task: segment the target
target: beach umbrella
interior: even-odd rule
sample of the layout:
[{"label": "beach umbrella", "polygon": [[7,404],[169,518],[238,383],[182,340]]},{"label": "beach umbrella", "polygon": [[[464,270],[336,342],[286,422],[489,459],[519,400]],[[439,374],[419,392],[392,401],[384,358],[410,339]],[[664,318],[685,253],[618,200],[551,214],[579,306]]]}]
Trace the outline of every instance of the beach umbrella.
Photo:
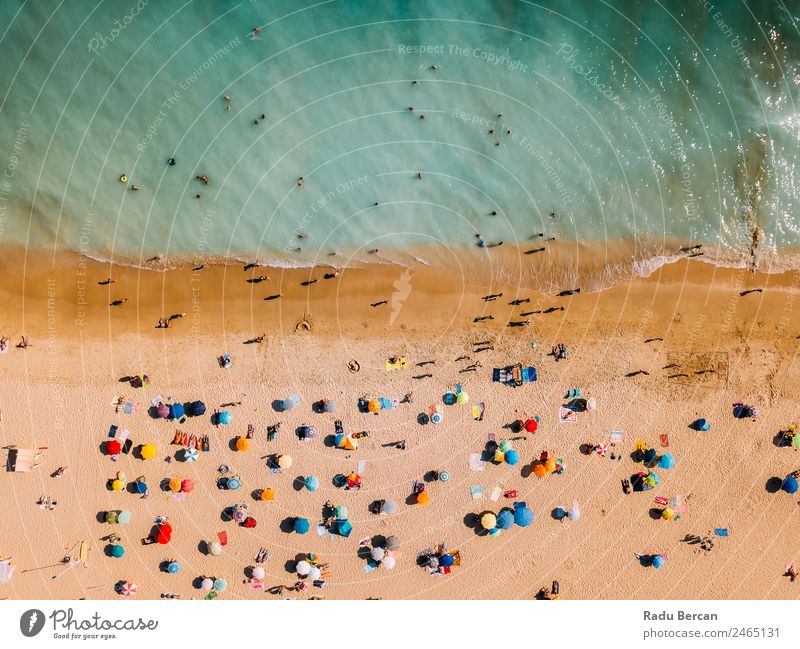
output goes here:
[{"label": "beach umbrella", "polygon": [[499,443],[498,447],[500,451],[504,453],[512,449],[512,445],[510,441],[504,439]]},{"label": "beach umbrella", "polygon": [[495,527],[489,530],[488,531],[488,535],[492,537],[495,537],[500,535],[502,531],[500,528]]},{"label": "beach umbrella", "polygon": [[118,513],[117,518],[118,523],[125,524],[129,523],[132,517],[131,512],[127,510],[123,510]]},{"label": "beach umbrella", "polygon": [[238,523],[242,523],[246,519],[248,514],[247,507],[243,505],[236,505],[233,512],[233,517],[234,521]]},{"label": "beach umbrella", "polygon": [[305,440],[306,439],[311,439],[317,437],[317,430],[315,426],[311,425],[303,425],[300,432],[301,436],[301,439]]},{"label": "beach umbrella", "polygon": [[110,546],[110,552],[111,556],[115,558],[119,558],[123,557],[125,552],[123,546],[115,544]]},{"label": "beach umbrella", "polygon": [[321,569],[315,566],[312,566],[309,571],[308,575],[308,579],[315,581],[321,578]]},{"label": "beach umbrella", "polygon": [[439,565],[445,567],[449,567],[455,564],[455,558],[450,554],[446,554],[439,558]]},{"label": "beach umbrella", "polygon": [[486,530],[494,529],[497,525],[497,517],[492,513],[488,512],[483,514],[480,520],[482,527]]},{"label": "beach umbrella", "polygon": [[524,506],[520,506],[515,509],[514,514],[514,520],[517,525],[521,527],[527,527],[533,522],[534,518],[533,512],[528,508]]},{"label": "beach umbrella", "polygon": [[288,410],[292,410],[301,404],[301,398],[298,393],[294,393],[285,401],[286,409]]},{"label": "beach umbrella", "polygon": [[503,451],[498,447],[495,451],[495,454],[493,460],[496,463],[502,463],[504,460],[505,455]]},{"label": "beach umbrella", "polygon": [[181,491],[187,493],[193,491],[195,486],[192,479],[184,479],[181,483]]},{"label": "beach umbrella", "polygon": [[674,520],[676,516],[676,512],[672,508],[668,507],[663,509],[661,513],[661,518],[665,520]]},{"label": "beach umbrella", "polygon": [[207,541],[206,544],[208,553],[212,556],[219,556],[223,553],[223,548],[220,542],[211,540],[213,541]]},{"label": "beach umbrella", "polygon": [[121,452],[122,448],[120,442],[115,439],[113,439],[106,442],[105,448],[107,455],[117,455]]},{"label": "beach umbrella", "polygon": [[395,501],[391,500],[385,500],[381,506],[381,513],[388,515],[392,515],[396,513],[397,509],[397,505]]},{"label": "beach umbrella", "polygon": [[648,487],[653,487],[659,484],[660,480],[658,475],[654,473],[650,473],[644,480],[644,482]]},{"label": "beach umbrella", "polygon": [[163,403],[160,403],[157,409],[157,413],[159,417],[164,418],[168,418],[170,413],[169,406]]},{"label": "beach umbrella", "polygon": [[148,387],[150,384],[150,379],[149,375],[145,374],[137,376],[139,384],[144,387]]},{"label": "beach umbrella", "polygon": [[648,448],[644,453],[644,460],[645,464],[650,464],[656,460],[657,455],[657,451],[652,448]]},{"label": "beach umbrella", "polygon": [[303,577],[307,576],[310,572],[311,566],[307,561],[303,560],[296,563],[296,570],[297,574]]},{"label": "beach umbrella", "polygon": [[552,458],[548,458],[544,463],[544,467],[546,472],[549,473],[553,473],[556,469],[556,463],[554,459]]},{"label": "beach umbrella", "polygon": [[111,482],[113,492],[114,491],[120,491],[124,488],[125,484],[121,479],[117,478]]},{"label": "beach umbrella", "polygon": [[261,501],[269,501],[274,500],[275,494],[274,490],[270,488],[261,490]]},{"label": "beach umbrella", "polygon": [[654,555],[651,560],[651,564],[654,568],[658,569],[662,567],[664,564],[664,560],[662,556],[660,555]]},{"label": "beach umbrella", "polygon": [[394,556],[388,555],[384,557],[381,563],[381,567],[388,569],[393,569],[396,564],[396,560]]},{"label": "beach umbrella", "polygon": [[346,506],[342,505],[338,505],[334,507],[334,512],[335,518],[340,519],[344,519],[348,518],[348,510]]},{"label": "beach umbrella", "polygon": [[231,423],[233,419],[233,414],[227,411],[223,411],[218,414],[218,423],[223,425],[227,425]]},{"label": "beach umbrella", "polygon": [[226,580],[222,578],[219,578],[214,581],[213,587],[215,591],[219,592],[223,592],[227,588],[228,584]]},{"label": "beach umbrella", "polygon": [[137,494],[147,494],[147,483],[143,480],[138,480],[134,483],[134,487]]},{"label": "beach umbrella", "polygon": [[792,446],[795,448],[800,448],[800,434],[794,434],[792,438]]},{"label": "beach umbrella", "polygon": [[337,406],[335,402],[331,400],[323,400],[322,407],[323,411],[328,413],[332,413],[336,410]]},{"label": "beach umbrella", "polygon": [[212,579],[208,578],[204,578],[201,583],[201,586],[202,590],[207,591],[211,591],[214,585],[214,581]]},{"label": "beach umbrella", "polygon": [[306,477],[304,483],[306,488],[311,492],[313,492],[317,490],[319,486],[319,479],[315,476],[311,475]]},{"label": "beach umbrella", "polygon": [[361,477],[358,473],[353,472],[346,477],[347,482],[347,489],[360,488],[362,484]]},{"label": "beach umbrella", "polygon": [[536,463],[533,468],[533,472],[538,478],[543,478],[547,475],[547,471],[543,463]]},{"label": "beach umbrella", "polygon": [[189,413],[192,416],[201,416],[206,413],[206,408],[205,404],[201,401],[196,401],[191,403]]},{"label": "beach umbrella", "polygon": [[181,488],[181,482],[178,478],[173,478],[169,480],[169,487],[170,491],[175,492],[179,492]]},{"label": "beach umbrella", "polygon": [[252,576],[254,579],[261,580],[265,578],[265,571],[263,567],[257,566],[252,569]]},{"label": "beach umbrella", "polygon": [[561,507],[556,507],[553,511],[553,515],[557,520],[561,520],[567,516],[567,512]]},{"label": "beach umbrella", "polygon": [[463,391],[462,391],[460,392],[459,392],[456,399],[459,404],[464,404],[468,403],[469,399],[469,394]]},{"label": "beach umbrella", "polygon": [[181,568],[180,564],[177,562],[172,561],[174,562],[170,562],[167,566],[167,572],[171,574],[175,574],[179,572]]},{"label": "beach umbrella", "polygon": [[516,465],[519,460],[519,453],[515,450],[511,449],[505,453],[505,462],[510,465]]},{"label": "beach umbrella", "polygon": [[158,544],[168,544],[171,539],[172,527],[168,524],[159,524],[157,533],[156,538]]},{"label": "beach umbrella", "polygon": [[581,516],[581,511],[580,506],[577,500],[573,500],[573,504],[571,508],[567,511],[567,516],[570,521],[578,521]]},{"label": "beach umbrella", "polygon": [[430,499],[428,494],[424,491],[423,491],[419,493],[418,492],[416,500],[418,504],[422,505],[426,505],[429,503]]},{"label": "beach umbrella", "polygon": [[534,433],[537,429],[538,425],[535,419],[530,418],[525,421],[524,426],[525,430],[530,433]]},{"label": "beach umbrella", "polygon": [[381,407],[380,405],[380,401],[377,399],[373,399],[368,402],[368,411],[372,413],[378,413]]},{"label": "beach umbrella", "polygon": [[151,443],[147,443],[142,446],[140,450],[141,457],[146,460],[152,459],[156,456],[157,452],[157,447]]},{"label": "beach umbrella", "polygon": [[497,516],[496,526],[501,529],[510,529],[514,524],[514,515],[512,511],[505,509],[500,512]]},{"label": "beach umbrella", "polygon": [[199,451],[195,448],[186,448],[183,455],[185,461],[196,461],[199,457]]},{"label": "beach umbrella", "polygon": [[384,545],[385,549],[391,551],[398,550],[400,546],[400,542],[399,538],[395,535],[391,535],[386,538]]},{"label": "beach umbrella", "polygon": [[136,593],[138,586],[133,582],[127,582],[127,581],[121,585],[120,592],[121,594],[128,597],[132,596]]},{"label": "beach umbrella", "polygon": [[343,433],[339,433],[334,436],[334,445],[338,447],[341,447],[342,443],[345,438],[345,434]]},{"label": "beach umbrella", "polygon": [[344,519],[340,519],[336,521],[336,525],[337,533],[341,536],[345,537],[349,537],[352,531],[353,527],[349,520]]},{"label": "beach umbrella", "polygon": [[239,478],[235,476],[233,476],[227,479],[226,484],[227,489],[232,490],[237,490],[241,487],[241,482]]},{"label": "beach umbrella", "polygon": [[442,482],[446,482],[450,479],[450,475],[449,472],[445,471],[441,471],[439,472],[438,473],[438,479]]},{"label": "beach umbrella", "polygon": [[663,454],[659,460],[658,467],[667,470],[673,468],[675,465],[675,459],[673,455],[669,453]]},{"label": "beach umbrella", "polygon": [[280,455],[278,459],[278,464],[279,468],[283,469],[287,469],[291,467],[293,463],[292,457],[288,455]]},{"label": "beach umbrella", "polygon": [[111,524],[116,524],[118,521],[118,515],[116,511],[107,511],[105,515],[105,522]]},{"label": "beach umbrella", "polygon": [[791,494],[795,494],[798,490],[798,482],[796,478],[792,476],[788,476],[782,481],[781,489],[787,493]]},{"label": "beach umbrella", "polygon": [[293,527],[295,532],[302,535],[307,533],[310,528],[310,524],[308,520],[304,518],[296,518]]},{"label": "beach umbrella", "polygon": [[236,447],[237,451],[248,451],[250,447],[250,441],[245,437],[238,437],[236,441]]},{"label": "beach umbrella", "polygon": [[385,550],[380,547],[372,548],[370,555],[373,560],[379,562],[383,560],[385,556]]},{"label": "beach umbrella", "polygon": [[180,403],[175,403],[169,406],[170,410],[170,417],[173,419],[181,419],[185,415],[185,411],[184,406]]},{"label": "beach umbrella", "polygon": [[442,419],[442,414],[438,411],[434,411],[430,416],[430,420],[433,424],[437,424],[441,423]]},{"label": "beach umbrella", "polygon": [[694,423],[695,428],[701,431],[708,431],[710,428],[710,424],[707,420],[703,418],[698,418]]},{"label": "beach umbrella", "polygon": [[593,411],[596,409],[597,405],[596,400],[594,397],[590,397],[587,401],[587,410],[589,411]]}]

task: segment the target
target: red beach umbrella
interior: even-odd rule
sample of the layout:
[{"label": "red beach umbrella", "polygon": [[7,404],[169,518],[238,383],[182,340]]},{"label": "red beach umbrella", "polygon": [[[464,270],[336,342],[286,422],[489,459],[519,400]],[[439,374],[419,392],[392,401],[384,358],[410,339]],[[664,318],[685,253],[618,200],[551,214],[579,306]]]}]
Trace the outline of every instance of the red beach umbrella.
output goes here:
[{"label": "red beach umbrella", "polygon": [[193,480],[189,479],[184,479],[181,484],[181,491],[188,493],[194,490],[194,484]]},{"label": "red beach umbrella", "polygon": [[113,439],[106,442],[106,453],[109,455],[118,455],[121,451],[122,447],[119,441]]},{"label": "red beach umbrella", "polygon": [[158,527],[158,531],[156,539],[159,544],[168,544],[171,539],[172,527],[168,524],[160,524]]},{"label": "red beach umbrella", "polygon": [[524,427],[527,432],[532,433],[536,431],[538,427],[538,425],[535,419],[530,418],[525,421]]}]

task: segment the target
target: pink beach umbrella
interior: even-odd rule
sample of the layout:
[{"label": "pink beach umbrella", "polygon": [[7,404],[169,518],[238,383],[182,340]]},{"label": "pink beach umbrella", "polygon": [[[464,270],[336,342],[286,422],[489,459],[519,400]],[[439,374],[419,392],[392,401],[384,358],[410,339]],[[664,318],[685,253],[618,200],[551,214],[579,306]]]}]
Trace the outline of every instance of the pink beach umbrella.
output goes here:
[{"label": "pink beach umbrella", "polygon": [[209,578],[205,578],[201,583],[201,587],[204,591],[208,591],[212,590],[214,584],[213,580]]},{"label": "pink beach umbrella", "polygon": [[138,587],[136,583],[132,582],[126,582],[121,586],[120,593],[124,596],[129,596],[127,597],[133,596],[136,592]]}]

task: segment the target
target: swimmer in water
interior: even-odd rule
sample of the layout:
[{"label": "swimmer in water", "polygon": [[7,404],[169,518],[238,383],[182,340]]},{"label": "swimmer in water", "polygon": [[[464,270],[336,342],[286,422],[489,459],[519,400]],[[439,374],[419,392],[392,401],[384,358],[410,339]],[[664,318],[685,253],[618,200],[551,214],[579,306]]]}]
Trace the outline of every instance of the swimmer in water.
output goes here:
[{"label": "swimmer in water", "polygon": [[133,184],[129,186],[129,189],[132,191],[137,191],[142,188],[141,187],[141,186]]},{"label": "swimmer in water", "polygon": [[418,179],[421,181],[425,178],[423,178],[423,174],[420,170],[417,175]]},{"label": "swimmer in water", "polygon": [[253,27],[251,30],[251,34],[253,39],[255,39],[259,38],[261,33],[261,29],[257,27]]},{"label": "swimmer in water", "polygon": [[196,179],[204,183],[205,185],[209,185],[209,181],[207,177],[204,175],[198,175],[197,174]]},{"label": "swimmer in water", "polygon": [[174,166],[176,163],[176,161],[174,157],[172,157],[168,159],[168,165],[170,166]]},{"label": "swimmer in water", "polygon": [[298,186],[302,187],[304,183],[304,176],[303,178],[302,176],[298,178],[297,183]]}]

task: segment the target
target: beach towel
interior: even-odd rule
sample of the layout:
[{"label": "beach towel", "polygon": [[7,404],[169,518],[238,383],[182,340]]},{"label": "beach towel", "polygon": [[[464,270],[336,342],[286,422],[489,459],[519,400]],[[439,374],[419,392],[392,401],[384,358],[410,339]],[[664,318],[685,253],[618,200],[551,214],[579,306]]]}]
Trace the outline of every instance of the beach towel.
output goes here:
[{"label": "beach towel", "polygon": [[480,453],[474,453],[469,455],[469,466],[470,470],[475,471],[485,471],[485,463],[482,461]]},{"label": "beach towel", "polygon": [[489,498],[492,502],[497,502],[501,496],[502,490],[500,486],[495,486]]},{"label": "beach towel", "polygon": [[151,404],[152,406],[157,407],[164,401],[164,397],[160,394],[151,399]]},{"label": "beach towel", "polygon": [[714,532],[716,536],[721,537],[727,537],[729,536],[729,532],[727,528],[715,528]]},{"label": "beach towel", "polygon": [[319,537],[322,539],[326,538],[327,534],[327,530],[324,524],[318,524],[316,528],[316,531]]},{"label": "beach towel", "polygon": [[359,461],[358,466],[357,473],[361,474],[362,472],[363,474],[366,465],[366,461],[362,459],[362,460]]},{"label": "beach towel", "polygon": [[624,433],[621,431],[611,431],[609,438],[609,443],[613,446],[619,444],[623,441]]},{"label": "beach towel", "polygon": [[573,411],[568,408],[561,406],[559,409],[559,423],[577,423],[578,420],[577,413]]},{"label": "beach towel", "polygon": [[396,358],[387,360],[385,364],[385,368],[387,372],[395,371],[407,368],[408,366],[408,357],[403,356]]},{"label": "beach towel", "polygon": [[483,498],[484,492],[484,487],[481,485],[470,486],[470,492],[473,500],[479,500]]},{"label": "beach towel", "polygon": [[660,440],[662,447],[667,448],[669,447],[669,439],[668,434],[661,434],[660,436]]},{"label": "beach towel", "polygon": [[537,379],[537,375],[535,367],[528,367],[521,370],[521,380],[524,382],[535,382]]},{"label": "beach towel", "polygon": [[139,402],[125,402],[123,410],[125,414],[135,414],[139,412],[140,406]]},{"label": "beach towel", "polygon": [[485,410],[485,406],[484,402],[480,402],[473,405],[472,408],[472,416],[474,420],[482,422]]}]

